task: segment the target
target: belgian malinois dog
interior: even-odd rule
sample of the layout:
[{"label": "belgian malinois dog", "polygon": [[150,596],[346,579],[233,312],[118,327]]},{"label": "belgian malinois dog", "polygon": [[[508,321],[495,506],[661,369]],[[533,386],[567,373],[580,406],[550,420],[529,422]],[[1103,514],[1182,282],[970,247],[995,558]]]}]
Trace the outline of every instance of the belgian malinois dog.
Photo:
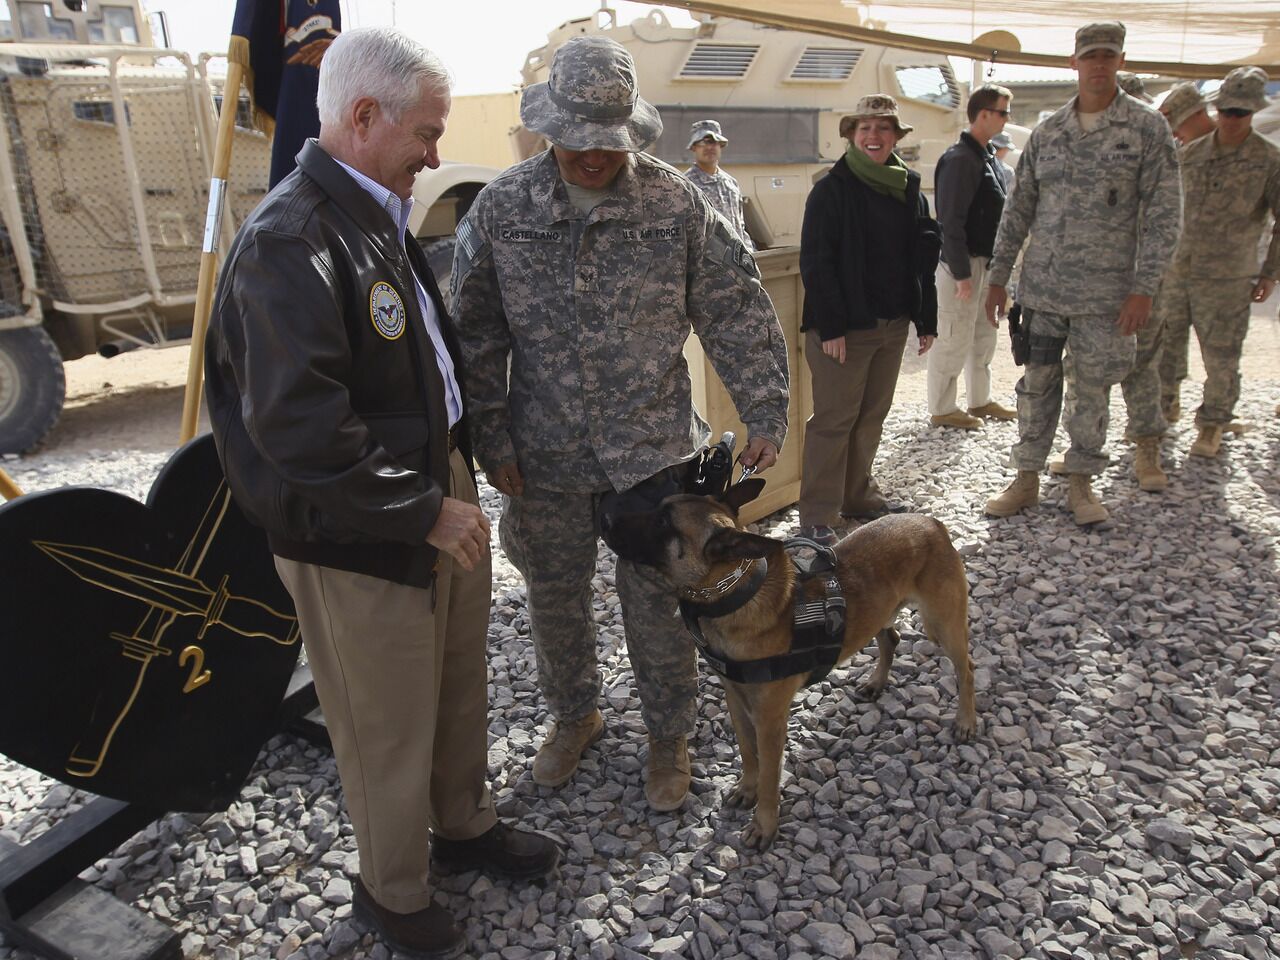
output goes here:
[{"label": "belgian malinois dog", "polygon": [[[678,495],[667,497],[655,510],[606,518],[604,538],[621,558],[657,567],[667,575],[680,597],[705,599],[718,590],[728,593],[761,561],[766,565],[763,582],[745,604],[727,615],[700,619],[707,645],[716,656],[743,662],[788,652],[792,642],[792,615],[798,579],[783,542],[744,531],[738,521],[738,509],[758,496],[764,480],[750,478],[730,487],[721,497]],[[967,583],[963,563],[942,523],[921,514],[886,515],[853,531],[835,546],[837,575],[848,610],[838,663],[849,659],[876,637],[880,656],[873,676],[859,687],[859,694],[873,700],[886,686],[899,635],[893,626],[897,613],[908,603],[918,609],[928,638],[943,650],[955,666],[960,704],[955,724],[956,740],[968,740],[976,730],[976,711],[972,664],[968,650]],[[790,704],[809,676],[803,673],[759,683],[738,683],[722,678],[742,760],[741,778],[726,799],[727,806],[755,808],[753,818],[740,837],[748,847],[766,850],[777,836],[779,810],[779,786]],[[820,597],[825,592],[819,580],[807,580],[801,588]]]}]

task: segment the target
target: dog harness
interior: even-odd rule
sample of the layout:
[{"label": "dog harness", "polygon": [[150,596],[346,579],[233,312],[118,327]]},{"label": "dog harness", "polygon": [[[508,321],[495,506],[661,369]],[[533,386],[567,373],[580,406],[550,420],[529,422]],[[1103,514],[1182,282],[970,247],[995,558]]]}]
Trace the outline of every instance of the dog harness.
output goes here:
[{"label": "dog harness", "polygon": [[[792,641],[789,652],[768,657],[742,661],[721,656],[710,648],[699,622],[701,618],[724,616],[745,606],[763,585],[768,569],[767,559],[745,560],[733,571],[710,587],[688,590],[679,605],[683,620],[704,660],[721,677],[736,683],[763,683],[807,673],[806,686],[822,680],[839,660],[846,622],[846,603],[838,577],[835,553],[831,548],[806,538],[792,538],[783,543],[797,576],[793,612]],[[820,577],[824,584],[824,595],[812,601],[805,601],[803,583]],[[802,547],[812,551],[812,558],[799,559],[797,553]]]}]

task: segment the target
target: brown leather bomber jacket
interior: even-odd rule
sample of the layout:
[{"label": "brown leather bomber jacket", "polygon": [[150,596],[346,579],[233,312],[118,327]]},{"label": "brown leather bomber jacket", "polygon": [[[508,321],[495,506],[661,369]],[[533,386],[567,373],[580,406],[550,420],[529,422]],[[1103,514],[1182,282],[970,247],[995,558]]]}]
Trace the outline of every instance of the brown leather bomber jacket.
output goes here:
[{"label": "brown leather bomber jacket", "polygon": [[[443,385],[417,300],[410,264],[434,302],[460,383],[463,373],[452,325],[424,256],[411,238],[402,247],[390,216],[313,140],[298,154],[298,168],[263,200],[239,231],[220,277],[206,348],[206,396],[216,445],[235,500],[252,521],[266,529],[272,552],[284,557],[426,588],[432,583],[437,552],[424,541],[437,519],[449,480],[448,418]],[[470,463],[466,430],[460,429],[459,445]]]}]

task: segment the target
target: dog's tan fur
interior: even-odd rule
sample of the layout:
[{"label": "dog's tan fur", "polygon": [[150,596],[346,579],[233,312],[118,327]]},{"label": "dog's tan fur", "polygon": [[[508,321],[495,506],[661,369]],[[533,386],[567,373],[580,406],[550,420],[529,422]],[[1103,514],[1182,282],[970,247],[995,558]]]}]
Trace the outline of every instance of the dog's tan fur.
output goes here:
[{"label": "dog's tan fur", "polygon": [[[945,652],[955,666],[960,699],[955,728],[957,740],[967,740],[976,730],[976,711],[972,665],[968,651],[967,584],[963,563],[941,523],[919,514],[887,516],[856,529],[837,544],[838,574],[848,608],[841,662],[849,659],[876,637],[880,654],[874,675],[859,688],[859,693],[874,699],[886,687],[898,635],[892,623],[906,603],[919,610],[927,636]],[[741,531],[736,509],[759,493],[758,481],[746,481],[727,492],[725,500],[686,495],[667,498],[656,515],[646,514],[628,529],[625,516],[606,536],[625,557],[628,537],[644,537],[652,546],[657,528],[663,532],[662,556],[631,557],[658,565],[682,594],[690,588],[709,588],[740,566],[743,559],[764,556],[769,566],[764,585],[746,605],[733,613],[700,621],[710,648],[730,659],[744,661],[785,653],[790,648],[795,573],[781,542]],[[742,777],[726,799],[729,806],[755,807],[754,817],[741,836],[746,845],[763,850],[773,842],[778,828],[779,786],[790,704],[808,677],[801,675],[764,683],[745,684],[723,681],[742,758]],[[817,597],[823,589],[819,580],[809,580],[805,587]]]}]

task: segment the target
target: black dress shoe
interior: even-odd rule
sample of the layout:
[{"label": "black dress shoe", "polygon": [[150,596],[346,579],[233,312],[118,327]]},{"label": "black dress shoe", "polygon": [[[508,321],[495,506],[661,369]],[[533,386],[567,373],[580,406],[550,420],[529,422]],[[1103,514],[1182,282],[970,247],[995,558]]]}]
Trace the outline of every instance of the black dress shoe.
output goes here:
[{"label": "black dress shoe", "polygon": [[463,872],[473,869],[492,875],[514,879],[531,879],[547,875],[557,866],[560,855],[559,846],[552,840],[540,834],[508,826],[500,820],[488,831],[474,838],[458,841],[433,835],[431,843],[432,866],[452,872]]},{"label": "black dress shoe", "polygon": [[868,521],[876,519],[892,514],[911,512],[911,508],[906,504],[898,501],[886,501],[880,504],[875,504],[846,513],[841,512],[842,517],[864,521]]},{"label": "black dress shoe", "polygon": [[397,952],[422,960],[452,960],[462,955],[465,948],[465,936],[447,909],[435,903],[421,910],[407,914],[396,913],[380,906],[371,895],[358,876],[353,885],[353,916],[364,926],[374,928],[385,942]]}]

